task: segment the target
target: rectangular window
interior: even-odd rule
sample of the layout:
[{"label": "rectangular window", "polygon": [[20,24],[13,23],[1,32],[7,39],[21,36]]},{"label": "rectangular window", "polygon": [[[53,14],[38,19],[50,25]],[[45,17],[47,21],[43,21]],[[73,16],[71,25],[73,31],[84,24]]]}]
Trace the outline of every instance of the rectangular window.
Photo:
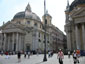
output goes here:
[{"label": "rectangular window", "polygon": [[47,24],[47,19],[45,19],[45,24]]},{"label": "rectangular window", "polygon": [[37,23],[33,23],[35,24],[33,25],[37,27]]},{"label": "rectangular window", "polygon": [[40,24],[40,28],[43,28],[41,26]]},{"label": "rectangular window", "polygon": [[27,21],[27,24],[30,24],[30,21]]},{"label": "rectangular window", "polygon": [[39,32],[39,36],[40,38],[40,34]]}]

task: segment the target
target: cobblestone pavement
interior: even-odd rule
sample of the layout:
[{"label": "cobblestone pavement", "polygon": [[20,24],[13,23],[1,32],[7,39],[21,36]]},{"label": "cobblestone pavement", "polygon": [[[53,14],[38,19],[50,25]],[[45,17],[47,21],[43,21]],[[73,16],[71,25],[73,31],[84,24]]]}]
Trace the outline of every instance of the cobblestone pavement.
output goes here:
[{"label": "cobblestone pavement", "polygon": [[[22,54],[21,58],[21,62],[18,63],[17,56],[18,55],[13,55],[8,58],[10,59],[6,59],[6,58],[5,54],[4,56],[0,56],[0,64],[60,64],[58,62],[57,55],[55,54],[54,53],[53,57],[49,58],[47,56],[47,61],[45,62],[43,62],[43,57],[45,57],[41,54],[42,55],[33,55],[28,59],[27,57],[26,60]],[[73,60],[72,56],[70,57],[72,58],[68,59],[68,56],[65,55],[63,60],[63,64],[73,64]],[[80,57],[79,59],[80,63],[78,64],[85,64],[85,57]]]}]

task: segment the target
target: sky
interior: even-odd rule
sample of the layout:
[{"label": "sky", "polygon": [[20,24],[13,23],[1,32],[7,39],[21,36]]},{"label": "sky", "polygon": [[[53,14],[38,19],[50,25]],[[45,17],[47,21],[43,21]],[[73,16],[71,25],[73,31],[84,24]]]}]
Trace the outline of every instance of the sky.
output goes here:
[{"label": "sky", "polygon": [[[23,11],[25,11],[25,9],[28,3],[30,4],[32,11],[33,12],[37,14],[41,19],[42,21],[42,17],[44,13],[44,0],[0,0],[0,26],[2,26],[3,22],[6,23],[7,21],[11,21],[16,13]],[[65,19],[65,11],[67,4],[67,0],[46,0],[46,10],[48,10],[48,12],[52,17],[52,24],[59,28],[59,29],[65,33],[64,31]],[[73,1],[75,0],[69,0],[70,5],[72,2]]]}]

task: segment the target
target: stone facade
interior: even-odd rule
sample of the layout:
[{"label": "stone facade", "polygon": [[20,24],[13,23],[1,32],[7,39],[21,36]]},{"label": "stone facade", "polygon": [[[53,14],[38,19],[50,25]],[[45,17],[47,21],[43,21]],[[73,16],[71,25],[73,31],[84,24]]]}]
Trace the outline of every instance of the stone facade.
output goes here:
[{"label": "stone facade", "polygon": [[[39,17],[34,13],[31,11],[31,8],[29,4],[28,4],[25,10],[25,11],[17,13],[11,21],[9,21],[1,26],[0,29],[1,30],[0,35],[0,50],[9,51],[22,51],[20,50],[25,51],[29,51],[27,50],[36,51],[38,48],[40,52],[43,52],[44,50],[45,35],[43,34],[45,33],[44,28],[44,22],[45,24],[44,19],[44,15],[42,18],[43,20],[41,21]],[[47,13],[46,12],[46,17],[47,21],[46,25],[45,29],[46,27],[46,39],[47,51],[50,50],[55,50],[56,52],[56,48],[60,48],[64,49],[64,45],[63,47],[64,41],[63,43],[64,35],[62,31],[61,31],[51,23],[52,17]],[[59,47],[58,45],[59,43]]]},{"label": "stone facade", "polygon": [[78,49],[83,50],[85,50],[85,1],[84,0],[80,1],[81,0],[75,0],[75,2],[74,0],[70,6],[68,3],[67,8],[65,12],[66,16],[66,18],[65,31],[67,35],[67,48],[70,50]]}]

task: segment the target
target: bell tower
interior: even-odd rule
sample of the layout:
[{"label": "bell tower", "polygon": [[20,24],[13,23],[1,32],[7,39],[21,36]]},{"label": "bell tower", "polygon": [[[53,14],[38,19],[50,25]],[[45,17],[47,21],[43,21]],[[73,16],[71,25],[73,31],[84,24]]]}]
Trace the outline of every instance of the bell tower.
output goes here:
[{"label": "bell tower", "polygon": [[[52,18],[50,14],[49,15],[47,10],[44,16],[42,16],[43,22],[44,24],[48,25],[48,26],[52,24],[51,22],[52,21]],[[44,21],[44,18],[45,18],[46,21]],[[45,16],[45,17],[44,17]]]}]

